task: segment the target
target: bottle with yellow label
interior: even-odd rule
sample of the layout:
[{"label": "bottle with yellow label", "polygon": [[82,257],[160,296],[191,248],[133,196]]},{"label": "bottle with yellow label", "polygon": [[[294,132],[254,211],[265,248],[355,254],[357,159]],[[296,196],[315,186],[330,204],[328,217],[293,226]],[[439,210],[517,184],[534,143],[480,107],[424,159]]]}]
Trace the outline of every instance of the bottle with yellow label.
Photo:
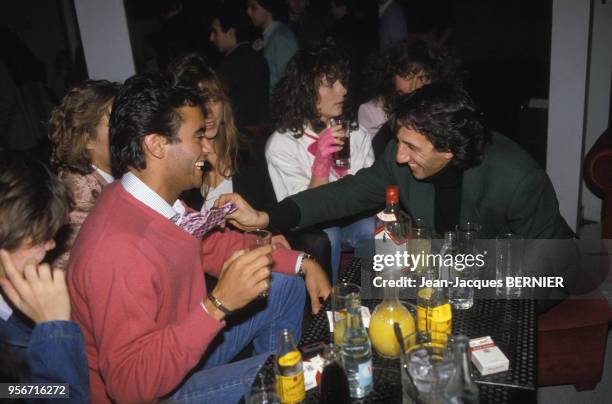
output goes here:
[{"label": "bottle with yellow label", "polygon": [[[452,310],[444,289],[441,287],[431,286],[433,287],[424,287],[419,290],[417,294],[417,331],[431,333],[432,342],[445,345],[452,332]],[[432,273],[429,269],[425,276]]]},{"label": "bottle with yellow label", "polygon": [[279,398],[282,403],[292,404],[304,401],[305,395],[305,390],[302,358],[300,353],[297,348],[290,330],[285,329],[280,332],[280,340],[276,358],[277,378],[277,393]]}]

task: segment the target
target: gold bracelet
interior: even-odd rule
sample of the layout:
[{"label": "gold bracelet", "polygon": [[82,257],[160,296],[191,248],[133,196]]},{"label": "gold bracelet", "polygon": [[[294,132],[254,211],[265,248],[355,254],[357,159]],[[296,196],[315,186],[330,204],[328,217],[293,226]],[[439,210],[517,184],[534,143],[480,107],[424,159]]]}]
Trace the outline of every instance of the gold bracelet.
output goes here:
[{"label": "gold bracelet", "polygon": [[212,304],[226,315],[230,315],[234,312],[233,311],[224,306],[219,299],[217,299],[212,293],[208,293],[207,297],[212,303]]}]

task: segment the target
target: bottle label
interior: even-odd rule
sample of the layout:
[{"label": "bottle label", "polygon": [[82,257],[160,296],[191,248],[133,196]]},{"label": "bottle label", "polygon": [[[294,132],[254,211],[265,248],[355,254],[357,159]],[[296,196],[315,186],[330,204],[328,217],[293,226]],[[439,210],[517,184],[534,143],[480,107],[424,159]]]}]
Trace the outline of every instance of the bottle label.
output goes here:
[{"label": "bottle label", "polygon": [[421,306],[417,306],[417,312],[418,332],[431,332],[432,340],[435,342],[446,343],[449,334],[451,334],[452,318],[451,304],[447,303],[442,305],[431,308]]},{"label": "bottle label", "polygon": [[297,351],[292,351],[284,355],[278,359],[278,364],[282,367],[290,367],[295,365],[301,360],[301,356],[300,352],[296,350]]},{"label": "bottle label", "polygon": [[395,214],[393,213],[387,213],[383,210],[377,214],[377,216],[381,221],[386,223],[389,222],[396,222],[397,220],[397,218]]},{"label": "bottle label", "polygon": [[373,381],[372,366],[372,360],[370,359],[366,362],[362,363],[358,365],[358,371],[357,380],[360,387],[365,388],[371,385]]},{"label": "bottle label", "polygon": [[277,391],[279,398],[282,403],[297,403],[303,401],[305,397],[305,391],[304,376],[303,372],[299,372],[298,374],[290,376],[285,376],[277,375]]}]

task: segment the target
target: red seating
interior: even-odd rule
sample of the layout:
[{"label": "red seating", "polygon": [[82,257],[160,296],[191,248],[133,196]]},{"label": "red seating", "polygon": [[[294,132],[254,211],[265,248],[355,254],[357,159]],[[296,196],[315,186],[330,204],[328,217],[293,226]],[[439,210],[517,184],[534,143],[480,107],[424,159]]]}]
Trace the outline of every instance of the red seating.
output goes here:
[{"label": "red seating", "polygon": [[[577,390],[589,390],[594,388],[601,379],[603,367],[609,324],[612,319],[612,311],[608,303],[599,292],[595,292],[587,298],[573,299],[565,301],[538,317],[538,386],[573,384]],[[602,239],[612,239],[612,132],[607,130],[588,153],[584,165],[584,176],[586,182],[604,197],[604,207],[602,213]]]}]

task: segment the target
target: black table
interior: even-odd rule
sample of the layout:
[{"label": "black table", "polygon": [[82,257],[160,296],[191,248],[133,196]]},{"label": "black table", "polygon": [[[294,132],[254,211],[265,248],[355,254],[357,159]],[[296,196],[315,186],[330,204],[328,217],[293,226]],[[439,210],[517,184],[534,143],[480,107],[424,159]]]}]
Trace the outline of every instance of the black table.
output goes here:
[{"label": "black table", "polygon": [[[482,377],[474,367],[472,377],[479,387],[481,403],[518,403],[525,404],[537,401],[536,388],[536,303],[532,300],[476,300],[472,309],[462,311],[453,309],[453,334],[464,334],[471,338],[490,335],[510,361],[510,369],[505,372]],[[373,357],[374,389],[366,398],[354,402],[401,403],[402,394],[399,361],[382,358],[374,352]],[[326,343],[331,343],[331,336],[325,311],[331,310],[329,298],[301,339],[300,346],[322,341]],[[340,282],[360,283],[361,263],[360,259],[354,259],[340,276]],[[306,403],[318,403],[318,392],[314,388],[307,392]],[[369,307],[371,312],[380,300],[363,300],[362,304]],[[273,369],[274,358],[270,357],[264,367],[269,370]]]}]

